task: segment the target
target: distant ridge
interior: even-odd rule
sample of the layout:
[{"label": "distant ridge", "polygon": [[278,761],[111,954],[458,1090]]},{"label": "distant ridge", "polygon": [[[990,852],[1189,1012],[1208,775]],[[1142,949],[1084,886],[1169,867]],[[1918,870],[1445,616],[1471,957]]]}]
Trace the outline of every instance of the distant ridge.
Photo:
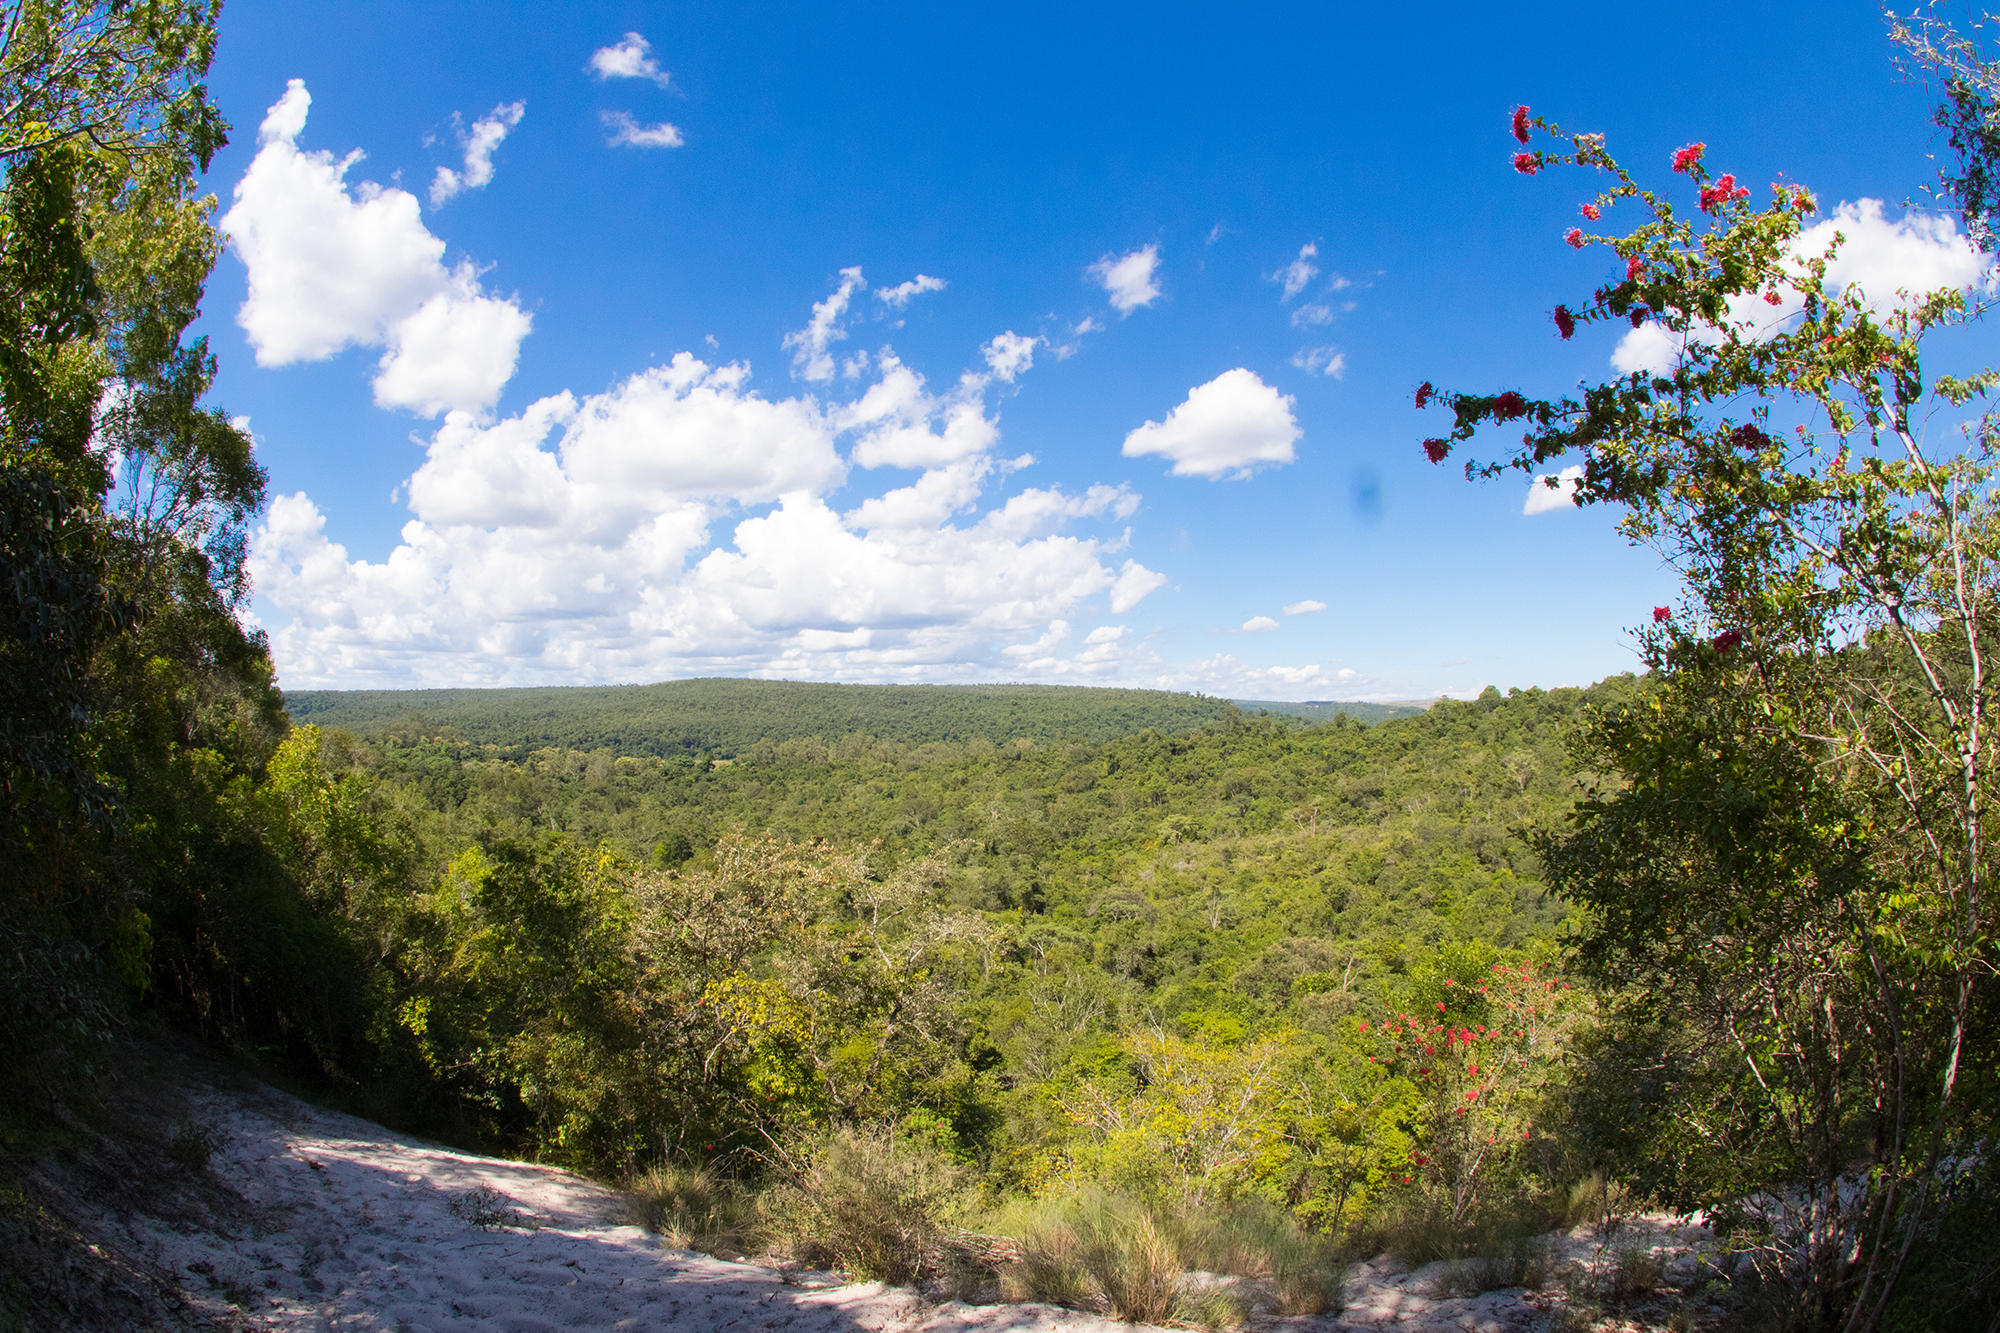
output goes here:
[{"label": "distant ridge", "polygon": [[1316,723],[1331,721],[1334,717],[1343,714],[1362,724],[1370,725],[1400,717],[1413,716],[1426,712],[1438,701],[1434,699],[1403,700],[1378,703],[1330,700],[1316,701],[1280,702],[1236,699],[1229,701],[1244,712],[1252,714],[1262,712],[1299,718]]},{"label": "distant ridge", "polygon": [[293,721],[349,730],[363,737],[444,735],[468,744],[521,750],[549,747],[665,757],[700,754],[730,758],[762,742],[814,736],[829,740],[859,733],[906,742],[1105,740],[1154,727],[1163,732],[1185,732],[1226,717],[1231,706],[1312,722],[1329,721],[1341,711],[1364,724],[1422,711],[1419,705],[1347,703],[1280,704],[1153,690],[1041,685],[857,685],[706,677],[647,685],[486,689],[299,691],[285,696]]}]

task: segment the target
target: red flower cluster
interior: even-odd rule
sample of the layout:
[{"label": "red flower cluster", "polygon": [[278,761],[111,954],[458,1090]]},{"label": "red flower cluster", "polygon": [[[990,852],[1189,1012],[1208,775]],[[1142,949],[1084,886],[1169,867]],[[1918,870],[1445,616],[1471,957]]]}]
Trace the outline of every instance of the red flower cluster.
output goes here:
[{"label": "red flower cluster", "polygon": [[1415,395],[1415,407],[1419,410],[1423,410],[1435,393],[1434,387],[1429,381],[1425,381],[1417,389]]},{"label": "red flower cluster", "polygon": [[1636,329],[1641,327],[1651,312],[1645,306],[1637,306],[1630,311],[1628,317],[1632,327]]},{"label": "red flower cluster", "polygon": [[1450,451],[1450,445],[1445,439],[1434,438],[1425,440],[1423,444],[1424,451],[1430,462],[1434,464],[1442,463]]},{"label": "red flower cluster", "polygon": [[1516,106],[1512,114],[1511,121],[1511,132],[1518,142],[1524,145],[1529,141],[1529,108],[1525,104]]},{"label": "red flower cluster", "polygon": [[1581,249],[1584,243],[1583,234],[1580,229],[1572,227],[1564,236],[1564,241],[1574,248]]},{"label": "red flower cluster", "polygon": [[1700,160],[1705,150],[1705,144],[1697,142],[1677,150],[1674,155],[1672,169],[1676,172],[1686,172],[1691,170]]},{"label": "red flower cluster", "polygon": [[1729,439],[1730,446],[1750,452],[1760,452],[1771,444],[1770,437],[1753,423],[1747,423],[1733,430]]},{"label": "red flower cluster", "polygon": [[1643,274],[1643,259],[1639,256],[1635,255],[1628,257],[1626,276],[1627,281],[1637,280]]},{"label": "red flower cluster", "polygon": [[1769,304],[1776,306],[1783,304],[1783,297],[1775,288],[1765,293],[1764,300]]},{"label": "red flower cluster", "polygon": [[1711,185],[1703,188],[1699,194],[1699,205],[1705,211],[1712,212],[1723,204],[1746,198],[1751,194],[1748,188],[1737,188],[1733,174],[1724,174]]},{"label": "red flower cluster", "polygon": [[1522,174],[1532,176],[1538,172],[1540,164],[1536,154],[1525,152],[1514,154],[1513,161],[1514,170]]},{"label": "red flower cluster", "polygon": [[1562,339],[1567,340],[1571,338],[1575,331],[1576,323],[1574,316],[1565,305],[1558,305],[1553,312],[1553,318]]},{"label": "red flower cluster", "polygon": [[1517,392],[1508,391],[1501,394],[1494,400],[1493,409],[1496,420],[1509,421],[1519,418],[1527,413],[1528,407],[1526,400]]},{"label": "red flower cluster", "polygon": [[1601,210],[1593,203],[1586,203],[1581,206],[1582,215],[1587,219],[1594,222],[1601,219]]},{"label": "red flower cluster", "polygon": [[1740,646],[1742,639],[1741,633],[1735,630],[1727,630],[1716,636],[1712,641],[1712,646],[1717,653],[1726,654]]},{"label": "red flower cluster", "polygon": [[1668,621],[1671,616],[1670,608],[1663,606],[1654,606],[1652,614],[1654,623],[1662,623]]}]

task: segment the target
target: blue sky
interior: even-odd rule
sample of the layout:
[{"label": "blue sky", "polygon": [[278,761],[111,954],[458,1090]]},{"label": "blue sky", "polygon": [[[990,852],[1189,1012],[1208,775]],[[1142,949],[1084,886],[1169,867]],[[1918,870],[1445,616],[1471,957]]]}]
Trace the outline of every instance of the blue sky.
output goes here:
[{"label": "blue sky", "polygon": [[[1672,149],[1701,139],[1714,167],[1760,185],[1782,172],[1835,203],[1882,199],[1882,263],[1937,257],[1950,240],[1902,207],[1933,175],[1922,91],[1895,78],[1879,13],[1867,5],[1678,5],[1672,13],[1519,6],[354,5],[261,3],[226,10],[212,88],[236,130],[209,177],[233,241],[210,286],[203,327],[222,363],[218,400],[250,421],[275,497],[255,539],[256,615],[289,688],[643,681],[716,674],[866,681],[1030,680],[1153,686],[1255,698],[1400,698],[1586,682],[1634,666],[1631,629],[1677,590],[1656,556],[1624,546],[1607,511],[1525,513],[1521,479],[1477,486],[1422,460],[1415,385],[1550,393],[1610,370],[1614,333],[1558,341],[1547,312],[1605,279],[1605,254],[1560,243],[1592,185],[1578,173],[1514,174],[1505,120],[1516,103],[1587,130],[1663,186]],[[1979,327],[1956,350],[1993,360]]]}]

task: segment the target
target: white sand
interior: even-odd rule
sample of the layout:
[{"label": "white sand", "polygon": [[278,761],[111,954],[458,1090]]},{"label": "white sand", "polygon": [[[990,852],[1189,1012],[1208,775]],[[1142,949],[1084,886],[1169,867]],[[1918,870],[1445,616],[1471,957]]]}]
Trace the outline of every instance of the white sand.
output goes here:
[{"label": "white sand", "polygon": [[[617,1193],[561,1170],[455,1152],[264,1089],[249,1094],[205,1088],[190,1092],[194,1118],[228,1136],[210,1164],[216,1179],[246,1202],[239,1219],[202,1228],[122,1211],[108,1199],[100,1223],[119,1244],[176,1276],[189,1300],[222,1327],[379,1330],[405,1333],[478,1327],[520,1333],[560,1330],[642,1330],[933,1333],[1012,1330],[1069,1333],[1122,1333],[1132,1327],[1096,1315],[1048,1306],[937,1304],[880,1283],[841,1285],[834,1275],[796,1274],[661,1248],[656,1237],[621,1220]],[[1547,1301],[1513,1290],[1454,1300],[1431,1295],[1442,1265],[1411,1273],[1385,1258],[1355,1269],[1338,1316],[1252,1320],[1264,1329],[1394,1328],[1409,1333],[1505,1333],[1545,1322]],[[482,1229],[453,1213],[451,1203],[481,1189],[491,1209],[518,1215],[523,1225]]]}]

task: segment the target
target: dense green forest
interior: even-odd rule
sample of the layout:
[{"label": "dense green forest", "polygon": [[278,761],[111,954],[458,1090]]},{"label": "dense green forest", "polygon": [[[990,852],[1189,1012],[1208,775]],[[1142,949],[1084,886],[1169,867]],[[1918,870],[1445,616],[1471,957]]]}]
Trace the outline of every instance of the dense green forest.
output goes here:
[{"label": "dense green forest", "polygon": [[1217,720],[1232,706],[1322,721],[1344,713],[1366,723],[1420,711],[1420,707],[1353,703],[1290,704],[1235,701],[1164,691],[1033,685],[891,686],[711,678],[629,686],[292,692],[286,698],[293,721],[340,728],[371,740],[396,731],[451,735],[468,743],[522,750],[549,747],[582,750],[608,748],[622,755],[736,757],[758,744],[811,737],[833,740],[859,733],[902,742],[1105,740],[1148,728],[1177,733]]}]

